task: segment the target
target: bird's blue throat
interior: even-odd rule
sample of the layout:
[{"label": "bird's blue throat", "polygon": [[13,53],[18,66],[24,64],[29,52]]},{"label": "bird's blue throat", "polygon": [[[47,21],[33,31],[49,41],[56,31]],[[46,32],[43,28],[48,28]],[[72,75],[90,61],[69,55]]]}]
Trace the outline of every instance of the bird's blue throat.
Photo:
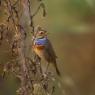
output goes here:
[{"label": "bird's blue throat", "polygon": [[39,38],[35,39],[35,44],[38,45],[45,45],[47,41],[47,38],[45,37],[43,38]]}]

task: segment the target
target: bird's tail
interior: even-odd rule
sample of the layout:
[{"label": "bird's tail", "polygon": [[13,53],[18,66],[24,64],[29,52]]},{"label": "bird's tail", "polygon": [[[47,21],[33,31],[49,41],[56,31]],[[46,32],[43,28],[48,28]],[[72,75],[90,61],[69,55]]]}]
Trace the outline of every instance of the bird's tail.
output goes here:
[{"label": "bird's tail", "polygon": [[57,74],[59,76],[61,76],[60,72],[56,63],[53,63],[54,66]]}]

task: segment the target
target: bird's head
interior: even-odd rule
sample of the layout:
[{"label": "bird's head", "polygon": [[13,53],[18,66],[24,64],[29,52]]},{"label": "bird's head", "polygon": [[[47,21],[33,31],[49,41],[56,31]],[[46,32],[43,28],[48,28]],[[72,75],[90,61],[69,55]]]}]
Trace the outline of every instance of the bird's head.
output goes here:
[{"label": "bird's head", "polygon": [[38,27],[36,34],[36,38],[43,38],[47,36],[47,31],[43,29],[40,27]]}]

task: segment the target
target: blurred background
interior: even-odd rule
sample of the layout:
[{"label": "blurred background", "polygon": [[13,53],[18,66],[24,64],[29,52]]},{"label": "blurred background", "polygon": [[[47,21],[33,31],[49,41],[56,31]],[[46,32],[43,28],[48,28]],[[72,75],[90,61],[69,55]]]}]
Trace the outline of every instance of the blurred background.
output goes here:
[{"label": "blurred background", "polygon": [[[43,0],[46,6],[47,14],[48,15],[44,18],[39,15],[41,15],[41,11],[34,19],[35,25],[40,25],[46,29],[49,32],[48,35],[52,43],[58,57],[58,60],[57,60],[59,68],[62,74],[62,76],[61,78],[57,77],[56,84],[55,82],[56,88],[54,95],[59,95],[57,94],[64,95],[95,95],[95,0]],[[18,87],[18,83],[16,79],[15,79],[10,75],[9,74],[9,78],[5,80],[0,80],[0,95],[16,95],[15,92]],[[0,63],[4,63],[8,61],[11,56],[10,56],[9,52],[4,52],[9,48],[6,44],[2,44],[4,45],[0,46]],[[35,10],[36,6],[36,0],[34,0],[33,3],[33,7]],[[1,12],[0,13],[0,20],[4,19],[6,19],[2,17]]]}]

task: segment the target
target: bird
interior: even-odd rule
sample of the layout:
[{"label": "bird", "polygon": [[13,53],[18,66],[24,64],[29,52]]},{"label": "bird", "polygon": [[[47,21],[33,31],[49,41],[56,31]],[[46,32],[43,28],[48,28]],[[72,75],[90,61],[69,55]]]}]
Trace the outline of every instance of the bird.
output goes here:
[{"label": "bird", "polygon": [[60,76],[60,72],[57,65],[56,59],[57,57],[54,50],[52,45],[49,39],[48,38],[46,33],[48,32],[46,31],[44,31],[44,30],[40,28],[40,30],[38,30],[37,34],[36,32],[36,37],[35,37],[33,45],[33,49],[36,55],[41,59],[43,59],[47,62],[49,63],[47,64],[52,63],[55,69],[58,76]]}]

